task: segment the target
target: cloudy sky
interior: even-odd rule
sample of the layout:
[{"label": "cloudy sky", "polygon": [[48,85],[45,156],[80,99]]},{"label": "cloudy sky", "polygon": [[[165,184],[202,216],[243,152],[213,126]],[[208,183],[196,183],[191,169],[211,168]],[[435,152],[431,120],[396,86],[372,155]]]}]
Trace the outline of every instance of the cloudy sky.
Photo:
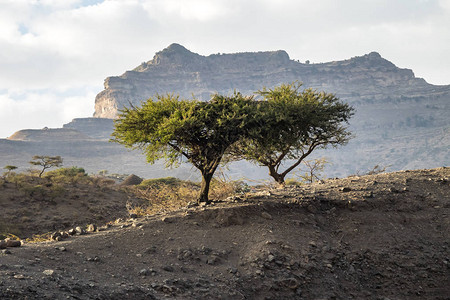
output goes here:
[{"label": "cloudy sky", "polygon": [[314,63],[345,59],[376,51],[399,67],[412,69],[416,75],[433,84],[450,84],[450,0],[102,0],[0,0],[0,138],[5,138],[18,130],[28,128],[59,127],[76,117],[87,117],[93,115],[95,95],[103,89],[103,80],[108,76],[118,75],[152,58],[155,53],[175,42],[183,45],[190,50],[203,55],[249,51],[286,50],[292,59]]}]

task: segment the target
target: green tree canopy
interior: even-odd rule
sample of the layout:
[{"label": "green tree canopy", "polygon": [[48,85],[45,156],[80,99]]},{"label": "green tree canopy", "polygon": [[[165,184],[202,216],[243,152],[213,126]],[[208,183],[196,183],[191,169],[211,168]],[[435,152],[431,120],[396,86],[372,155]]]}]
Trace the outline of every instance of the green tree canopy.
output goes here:
[{"label": "green tree canopy", "polygon": [[148,162],[153,163],[158,159],[165,158],[167,166],[175,165],[184,158],[201,172],[202,180],[199,202],[209,202],[208,193],[212,177],[228,148],[246,134],[254,121],[251,117],[253,98],[245,97],[238,92],[229,97],[216,94],[207,103],[195,100],[185,100],[173,95],[157,95],[155,99],[150,99],[143,103],[141,107],[124,108],[115,122],[114,140],[128,147],[141,149],[146,155]]},{"label": "green tree canopy", "polygon": [[347,143],[351,135],[344,125],[353,114],[353,108],[339,100],[335,95],[310,89],[300,90],[302,84],[296,82],[289,84],[283,84],[272,89],[264,88],[256,93],[263,97],[254,113],[254,117],[262,126],[252,128],[248,135],[235,145],[232,150],[233,156],[243,158],[268,167],[270,176],[279,184],[284,185],[284,180],[287,174],[297,167],[302,161],[316,149],[331,146],[335,147]]}]

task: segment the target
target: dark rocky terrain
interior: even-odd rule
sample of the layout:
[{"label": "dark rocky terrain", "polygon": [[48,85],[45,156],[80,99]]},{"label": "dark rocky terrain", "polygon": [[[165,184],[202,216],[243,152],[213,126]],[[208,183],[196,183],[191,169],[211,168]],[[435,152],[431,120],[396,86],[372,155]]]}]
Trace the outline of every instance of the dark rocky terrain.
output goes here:
[{"label": "dark rocky terrain", "polygon": [[[0,252],[0,299],[375,299],[450,299],[450,168],[438,168],[327,180],[323,182],[280,190],[263,190],[233,197],[209,206],[185,208],[169,214],[119,220],[104,231],[71,237],[63,241],[32,244],[25,243],[22,247],[5,249]],[[38,213],[35,222],[41,222]],[[98,197],[99,202],[109,199]]]}]

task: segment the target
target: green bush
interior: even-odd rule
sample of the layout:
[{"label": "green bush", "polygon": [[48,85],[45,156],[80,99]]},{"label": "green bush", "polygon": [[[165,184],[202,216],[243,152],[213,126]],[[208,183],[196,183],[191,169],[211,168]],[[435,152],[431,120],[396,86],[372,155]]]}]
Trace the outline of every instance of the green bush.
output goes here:
[{"label": "green bush", "polygon": [[60,168],[46,173],[45,177],[50,179],[52,182],[65,183],[77,183],[81,181],[84,182],[89,181],[89,178],[84,168],[81,168],[73,166],[75,167],[65,168]]},{"label": "green bush", "polygon": [[303,183],[295,179],[291,178],[287,179],[286,178],[285,185],[288,186],[301,186]]},{"label": "green bush", "polygon": [[87,173],[86,173],[84,168],[80,168],[75,166],[68,168],[61,168],[51,171],[47,172],[46,177],[59,176],[63,176],[72,177],[77,176],[80,174],[84,175],[82,176],[87,176]]},{"label": "green bush", "polygon": [[148,179],[141,182],[138,186],[143,188],[152,187],[170,186],[175,187],[173,186],[178,186],[185,182],[187,182],[174,177],[166,177],[164,178],[160,178]]}]

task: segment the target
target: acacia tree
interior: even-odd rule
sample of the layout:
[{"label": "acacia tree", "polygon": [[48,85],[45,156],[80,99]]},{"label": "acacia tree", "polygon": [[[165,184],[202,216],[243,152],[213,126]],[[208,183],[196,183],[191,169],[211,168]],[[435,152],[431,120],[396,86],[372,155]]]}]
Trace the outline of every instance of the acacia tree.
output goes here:
[{"label": "acacia tree", "polygon": [[113,133],[114,141],[122,144],[128,147],[141,149],[146,155],[148,163],[152,163],[161,158],[166,159],[166,166],[176,165],[184,158],[200,171],[202,176],[201,189],[198,202],[209,202],[208,195],[211,181],[215,172],[228,148],[242,137],[248,130],[253,120],[249,118],[252,107],[252,97],[244,97],[239,93],[235,93],[229,97],[215,94],[209,102],[203,102],[196,100],[181,100],[178,96],[168,95],[157,95],[155,99],[149,99],[139,107],[124,108],[115,122],[115,129]]},{"label": "acacia tree", "polygon": [[253,117],[265,126],[253,127],[249,134],[233,147],[233,156],[246,159],[269,168],[269,174],[278,184],[283,185],[286,175],[296,168],[302,161],[316,149],[323,148],[330,146],[335,147],[346,144],[352,135],[344,125],[353,114],[353,108],[339,100],[335,95],[310,89],[300,91],[301,83],[295,82],[290,84],[283,84],[272,89],[264,88],[256,93],[263,97],[259,104]]},{"label": "acacia tree", "polygon": [[42,177],[42,175],[46,169],[48,169],[52,167],[59,167],[63,164],[63,159],[59,156],[45,156],[35,155],[29,163],[33,165],[40,166],[42,167],[42,171],[39,173],[39,177]]}]

